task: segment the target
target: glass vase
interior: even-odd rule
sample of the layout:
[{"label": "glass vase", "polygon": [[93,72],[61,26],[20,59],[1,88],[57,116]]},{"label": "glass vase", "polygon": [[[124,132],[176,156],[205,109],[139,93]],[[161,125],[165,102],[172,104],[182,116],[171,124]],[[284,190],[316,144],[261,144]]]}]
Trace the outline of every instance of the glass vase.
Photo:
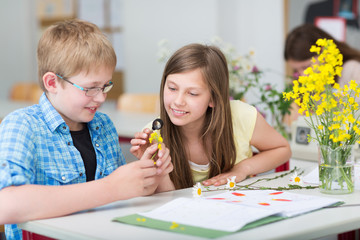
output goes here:
[{"label": "glass vase", "polygon": [[324,145],[318,145],[319,151],[319,186],[320,192],[328,194],[346,194],[354,192],[354,164],[353,145],[346,145],[338,147],[334,149],[328,146]]}]

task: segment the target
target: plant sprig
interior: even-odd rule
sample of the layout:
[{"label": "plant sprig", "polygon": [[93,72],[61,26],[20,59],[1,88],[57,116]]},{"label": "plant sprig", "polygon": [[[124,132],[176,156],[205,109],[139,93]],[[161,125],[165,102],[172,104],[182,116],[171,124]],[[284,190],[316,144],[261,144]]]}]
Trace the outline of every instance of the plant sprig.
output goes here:
[{"label": "plant sprig", "polygon": [[[276,190],[280,191],[285,190],[308,189],[314,189],[319,187],[317,186],[302,186],[294,184],[288,184],[288,187],[272,187],[256,186],[252,186],[255,184],[264,181],[268,182],[279,178],[283,178],[295,172],[295,171],[299,169],[296,166],[295,168],[288,172],[269,178],[261,178],[251,183],[244,185],[236,184],[236,187],[235,187],[231,189],[232,191],[237,190]],[[226,188],[220,188],[212,189],[211,190],[209,186],[205,186],[203,192],[207,192],[225,190],[230,190]],[[298,175],[302,175],[305,171],[301,171]]]}]

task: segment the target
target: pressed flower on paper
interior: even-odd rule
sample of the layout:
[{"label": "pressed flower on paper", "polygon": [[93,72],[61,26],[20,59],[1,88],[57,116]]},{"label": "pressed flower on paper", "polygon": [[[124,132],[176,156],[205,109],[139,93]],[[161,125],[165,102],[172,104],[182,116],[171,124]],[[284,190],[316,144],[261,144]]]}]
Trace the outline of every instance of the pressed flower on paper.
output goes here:
[{"label": "pressed flower on paper", "polygon": [[197,184],[193,186],[193,197],[202,197],[203,193],[203,191],[201,183],[198,182]]},{"label": "pressed flower on paper", "polygon": [[303,177],[301,175],[297,175],[299,174],[295,171],[293,175],[291,177],[292,184],[302,186],[303,184]]},{"label": "pressed flower on paper", "polygon": [[229,189],[233,189],[236,185],[236,181],[235,183],[236,176],[232,176],[232,177],[227,179],[228,183],[227,181],[227,188]]}]

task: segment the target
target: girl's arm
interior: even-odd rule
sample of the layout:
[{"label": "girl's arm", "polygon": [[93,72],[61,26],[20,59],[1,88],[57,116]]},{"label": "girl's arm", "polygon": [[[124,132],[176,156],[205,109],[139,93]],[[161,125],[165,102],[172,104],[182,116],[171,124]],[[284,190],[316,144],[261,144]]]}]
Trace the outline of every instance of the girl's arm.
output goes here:
[{"label": "girl's arm", "polygon": [[213,185],[218,186],[227,183],[227,179],[236,176],[236,182],[239,182],[243,180],[248,176],[268,171],[273,169],[289,160],[291,156],[290,146],[286,139],[272,127],[268,124],[261,114],[257,113],[257,118],[253,134],[251,139],[250,144],[258,149],[259,153],[238,163],[228,172],[216,176],[203,182],[204,186]]}]

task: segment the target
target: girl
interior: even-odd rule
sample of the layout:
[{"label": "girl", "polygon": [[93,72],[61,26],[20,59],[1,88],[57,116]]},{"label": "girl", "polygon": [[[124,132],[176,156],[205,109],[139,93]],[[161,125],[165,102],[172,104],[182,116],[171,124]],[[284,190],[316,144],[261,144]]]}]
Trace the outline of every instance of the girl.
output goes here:
[{"label": "girl", "polygon": [[[238,100],[234,101],[229,101],[229,84],[227,63],[225,57],[217,47],[198,44],[190,44],[176,51],[166,64],[161,83],[160,94],[161,111],[160,116],[164,123],[161,133],[164,140],[169,148],[174,170],[170,174],[171,181],[162,181],[161,191],[191,187],[197,182],[201,181],[206,186],[213,185],[218,186],[226,183],[228,178],[235,176],[237,182],[244,180],[248,176],[270,170],[288,161],[291,155],[290,147],[287,141],[264,120],[254,107]],[[150,131],[147,127],[143,132],[137,133],[131,141],[132,146],[130,150],[135,156],[141,156],[148,145]],[[251,145],[259,149],[259,154],[252,156]]]}]

